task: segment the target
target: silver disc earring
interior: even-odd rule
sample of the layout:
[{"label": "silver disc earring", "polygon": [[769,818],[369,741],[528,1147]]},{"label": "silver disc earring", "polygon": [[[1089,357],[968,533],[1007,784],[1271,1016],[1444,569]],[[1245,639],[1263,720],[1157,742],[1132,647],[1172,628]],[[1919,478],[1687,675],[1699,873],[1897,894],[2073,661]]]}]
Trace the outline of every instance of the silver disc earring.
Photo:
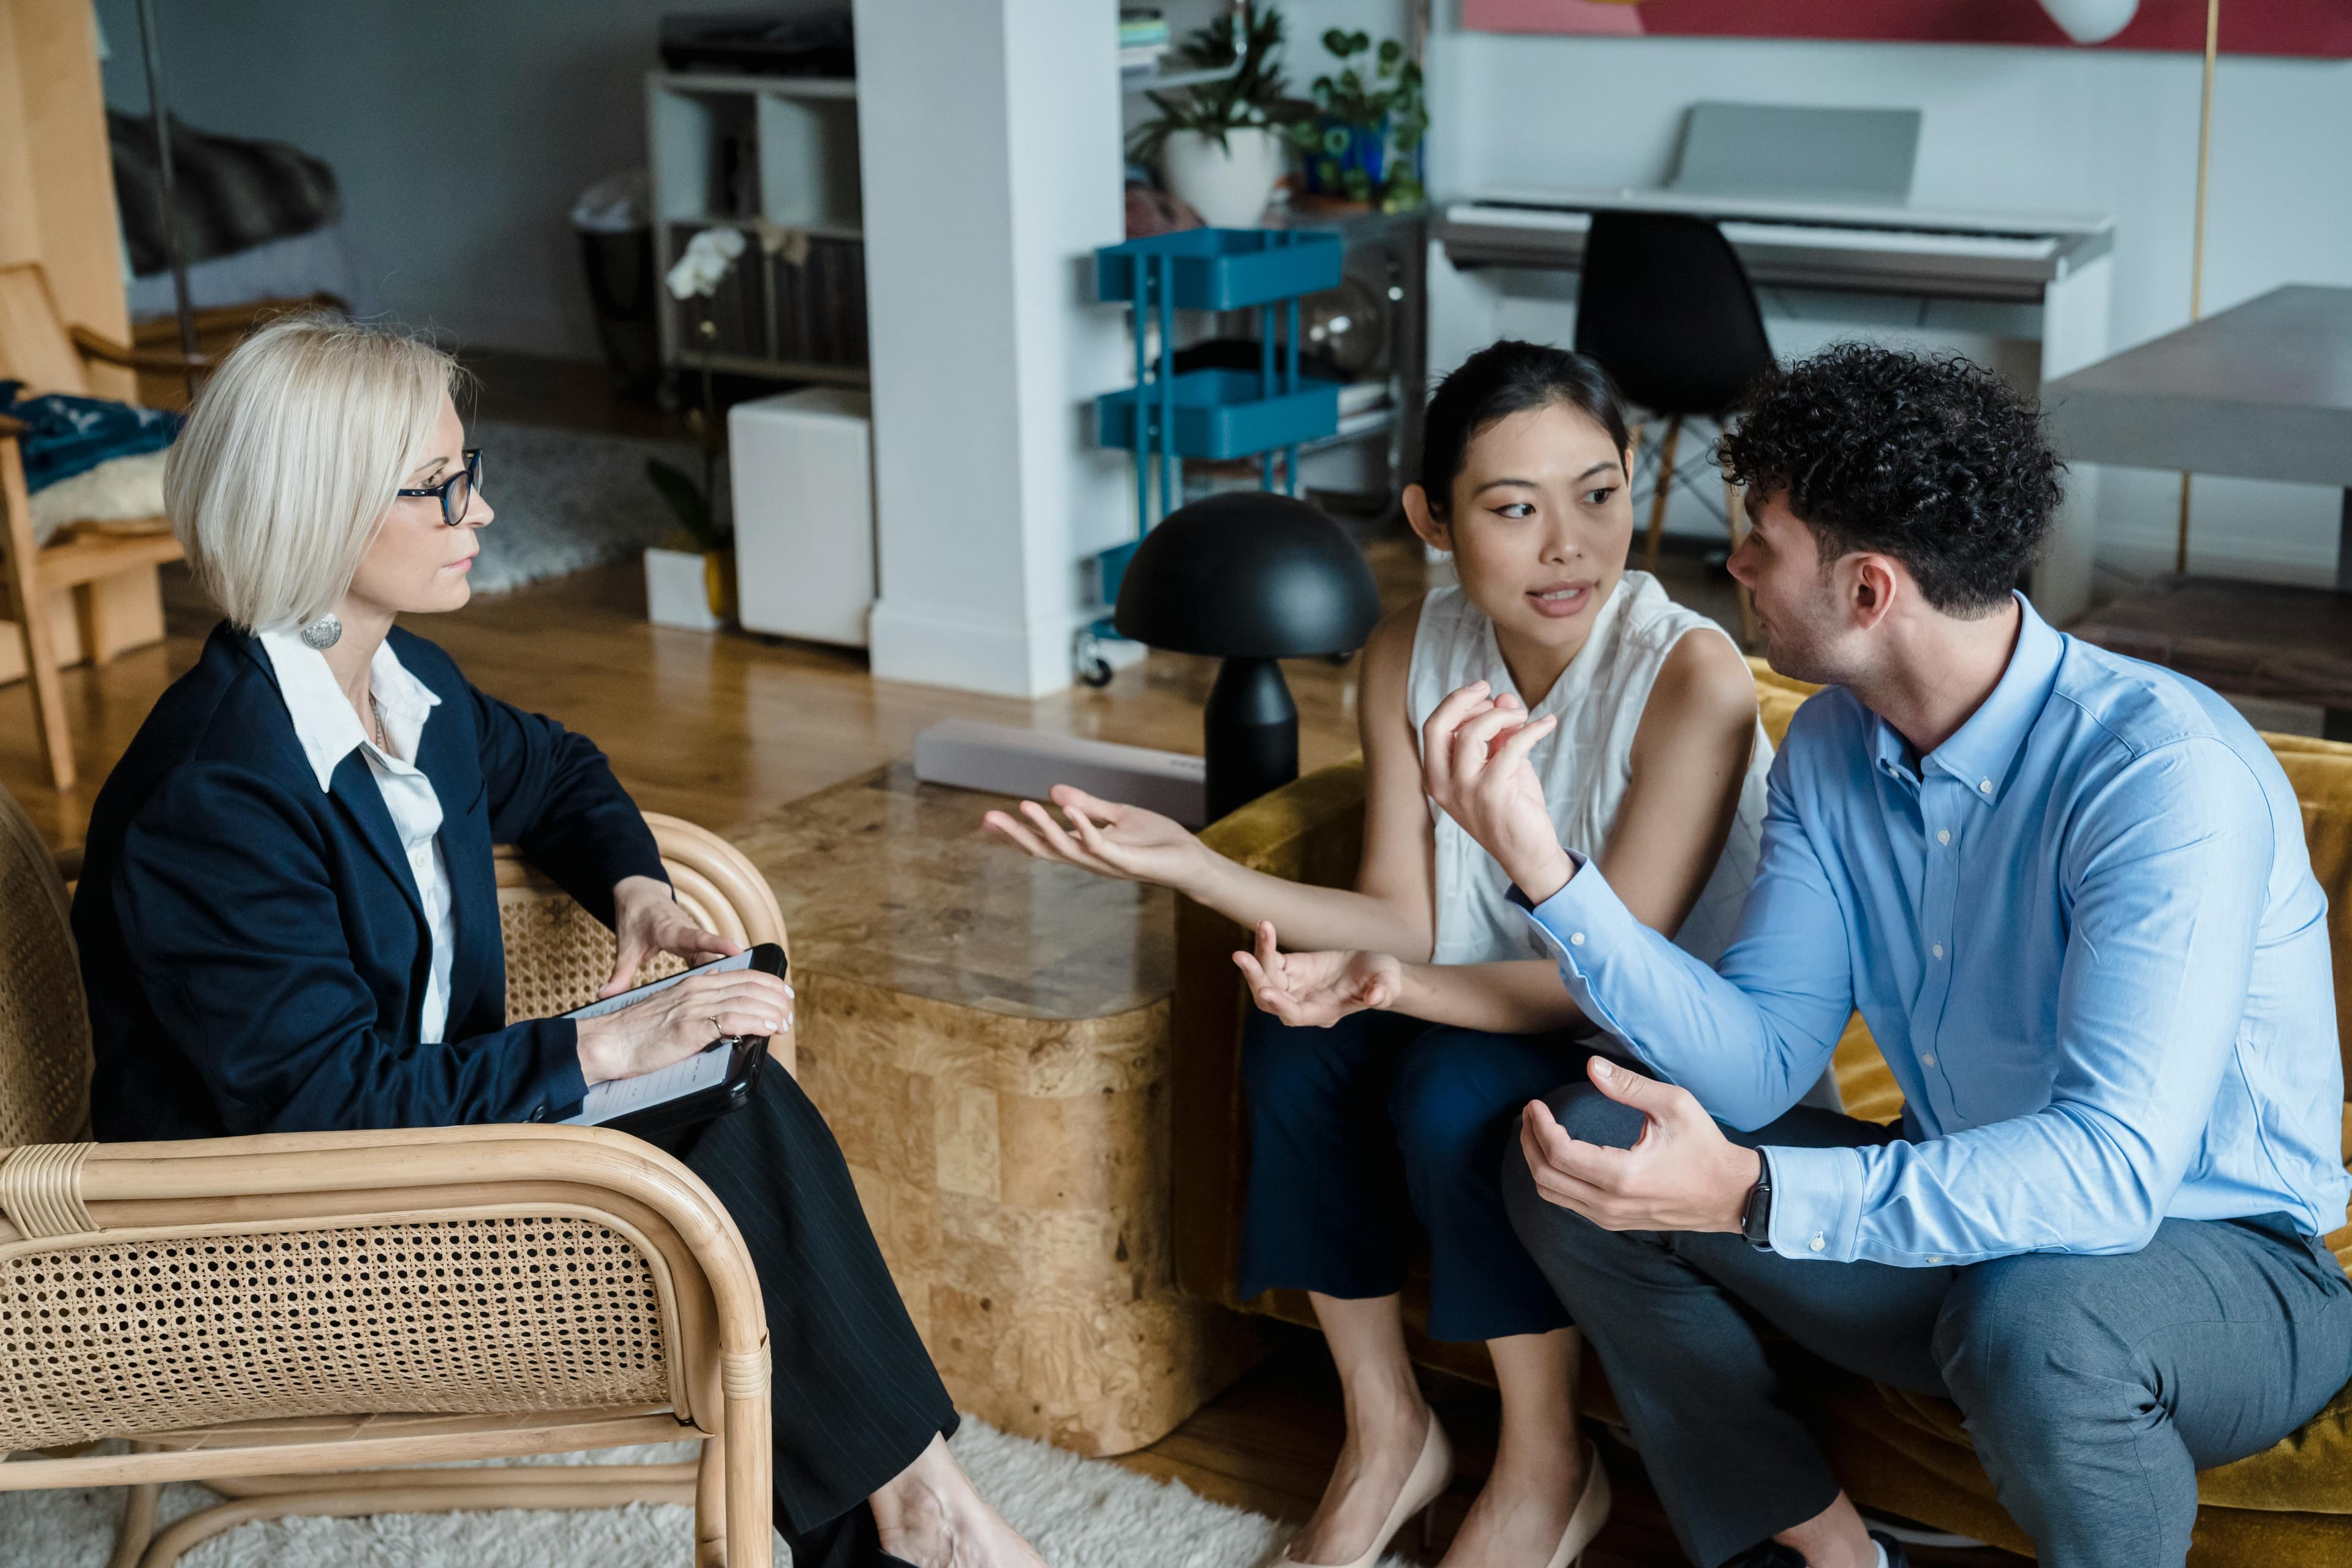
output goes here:
[{"label": "silver disc earring", "polygon": [[331,611],[313,622],[299,627],[299,637],[309,647],[322,652],[335,645],[343,633],[339,618]]}]

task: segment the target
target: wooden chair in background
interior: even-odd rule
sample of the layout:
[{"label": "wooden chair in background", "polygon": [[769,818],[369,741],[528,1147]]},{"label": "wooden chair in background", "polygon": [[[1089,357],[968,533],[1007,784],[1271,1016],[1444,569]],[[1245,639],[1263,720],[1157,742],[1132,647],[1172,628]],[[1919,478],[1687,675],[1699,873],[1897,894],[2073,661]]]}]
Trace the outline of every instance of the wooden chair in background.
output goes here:
[{"label": "wooden chair in background", "polygon": [[[72,789],[78,777],[58,667],[77,658],[100,665],[124,649],[159,639],[163,634],[158,565],[182,557],[165,516],[63,527],[47,546],[36,546],[16,422],[0,416],[0,554],[5,557],[8,611],[14,618],[45,761],[58,792]],[[92,363],[147,373],[192,374],[207,365],[175,350],[130,348],[84,327],[68,327],[56,310],[40,263],[0,267],[0,379],[24,382],[28,395],[57,393],[93,395],[89,369]]]},{"label": "wooden chair in background", "polygon": [[[697,1568],[767,1566],[772,1551],[769,1348],[760,1284],[733,1221],[696,1175],[647,1143],[604,1130],[541,1124],[101,1144],[88,1142],[90,1037],[59,872],[14,800],[0,791],[0,1452],[41,1451],[0,1466],[0,1490],[123,1485],[131,1493],[111,1568],[164,1568],[199,1542],[251,1520],[509,1508],[581,1509],[653,1500],[695,1505]],[[545,1016],[589,1000],[612,964],[612,934],[509,851],[499,852],[510,1016]],[[647,816],[681,903],[709,928],[746,942],[786,940],[773,892],[734,847],[689,823]],[[425,1468],[415,1467],[677,1439],[702,1441],[699,1465]],[[201,1480],[230,1500],[154,1530],[161,1484]],[[89,1451],[105,1438],[130,1439],[127,1455]],[[794,1068],[790,1037],[773,1042],[781,1068]]]},{"label": "wooden chair in background", "polygon": [[[121,272],[121,249],[93,7],[54,0],[0,0],[0,378],[21,380],[34,392],[65,392],[124,401],[134,397],[133,368],[186,369],[178,353],[140,353],[123,346],[132,336]],[[57,664],[69,657],[99,659],[163,635],[158,563],[178,553],[168,535],[118,542],[79,531],[48,550],[34,552],[18,449],[11,431],[0,433],[0,540],[15,631],[0,636],[0,681],[29,677],[37,730],[52,782],[60,792],[72,788],[76,773]]]}]

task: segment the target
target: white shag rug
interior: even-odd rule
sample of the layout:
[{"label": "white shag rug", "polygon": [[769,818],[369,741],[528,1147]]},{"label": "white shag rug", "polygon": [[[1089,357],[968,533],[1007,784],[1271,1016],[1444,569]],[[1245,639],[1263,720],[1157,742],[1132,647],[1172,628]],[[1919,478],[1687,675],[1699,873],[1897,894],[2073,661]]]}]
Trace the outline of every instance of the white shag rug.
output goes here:
[{"label": "white shag rug", "polygon": [[[468,426],[467,440],[484,450],[484,495],[496,511],[495,521],[481,532],[481,553],[469,575],[475,594],[493,594],[635,554],[677,530],[677,519],[646,476],[646,459],[656,457],[700,480],[701,458],[690,444],[480,420]],[[719,483],[726,482],[726,464],[719,465]]]},{"label": "white shag rug", "polygon": [[[980,1491],[1034,1544],[1054,1568],[1264,1568],[1291,1529],[1264,1516],[1205,1500],[1185,1488],[997,1431],[967,1415],[951,1447]],[[351,1520],[296,1519],[249,1524],[203,1543],[182,1559],[188,1568],[677,1568],[690,1558],[693,1514],[687,1507],[634,1505],[608,1510],[392,1515]],[[102,1568],[110,1552],[123,1493],[114,1489],[0,1493],[0,1563],[11,1568]],[[514,1463],[671,1462],[694,1457],[694,1444],[669,1444],[520,1461]],[[216,1500],[199,1486],[168,1487],[160,1515],[166,1523]],[[773,1562],[782,1568],[791,1558],[779,1540]],[[1391,1554],[1383,1568],[1405,1568],[1404,1559]]]}]

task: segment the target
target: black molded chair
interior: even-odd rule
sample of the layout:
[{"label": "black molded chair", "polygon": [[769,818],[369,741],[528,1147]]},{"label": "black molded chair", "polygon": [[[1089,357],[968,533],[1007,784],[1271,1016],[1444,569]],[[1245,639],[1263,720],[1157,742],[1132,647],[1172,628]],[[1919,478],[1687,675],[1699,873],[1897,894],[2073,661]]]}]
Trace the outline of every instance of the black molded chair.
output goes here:
[{"label": "black molded chair", "polygon": [[[1601,212],[1592,216],[1582,260],[1574,347],[1601,363],[1631,402],[1664,421],[1644,555],[1648,570],[1656,571],[1683,422],[1693,416],[1719,422],[1750,384],[1774,363],[1755,297],[1740,260],[1713,223],[1680,214]],[[1725,523],[1734,549],[1741,535],[1739,501],[1727,486]],[[1741,591],[1742,639],[1752,632],[1750,603]]]}]

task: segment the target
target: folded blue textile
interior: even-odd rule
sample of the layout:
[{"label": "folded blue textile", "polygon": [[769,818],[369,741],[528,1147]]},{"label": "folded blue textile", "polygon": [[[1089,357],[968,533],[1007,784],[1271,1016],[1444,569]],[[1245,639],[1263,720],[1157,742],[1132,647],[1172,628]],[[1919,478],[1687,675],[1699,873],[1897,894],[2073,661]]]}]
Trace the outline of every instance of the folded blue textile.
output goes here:
[{"label": "folded blue textile", "polygon": [[184,423],[181,415],[111,401],[59,394],[23,397],[24,383],[0,380],[0,413],[27,426],[19,441],[28,493],[85,472],[114,458],[154,452],[171,446]]}]

